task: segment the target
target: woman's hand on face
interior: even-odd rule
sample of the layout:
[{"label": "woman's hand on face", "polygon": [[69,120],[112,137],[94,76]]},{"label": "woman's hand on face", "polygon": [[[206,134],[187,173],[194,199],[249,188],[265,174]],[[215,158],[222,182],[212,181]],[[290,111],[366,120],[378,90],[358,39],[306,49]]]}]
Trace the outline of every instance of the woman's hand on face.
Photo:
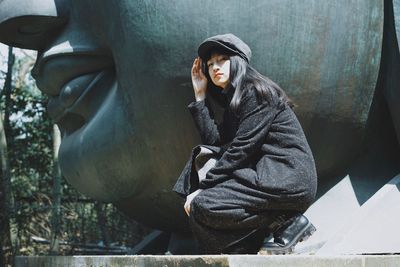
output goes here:
[{"label": "woman's hand on face", "polygon": [[192,82],[196,101],[200,101],[205,99],[206,95],[207,85],[207,79],[203,72],[201,68],[201,60],[198,56],[194,61],[192,68],[191,73]]},{"label": "woman's hand on face", "polygon": [[202,191],[204,190],[201,189],[199,189],[190,194],[186,197],[186,201],[184,205],[184,209],[187,215],[190,216],[190,205],[194,198]]}]

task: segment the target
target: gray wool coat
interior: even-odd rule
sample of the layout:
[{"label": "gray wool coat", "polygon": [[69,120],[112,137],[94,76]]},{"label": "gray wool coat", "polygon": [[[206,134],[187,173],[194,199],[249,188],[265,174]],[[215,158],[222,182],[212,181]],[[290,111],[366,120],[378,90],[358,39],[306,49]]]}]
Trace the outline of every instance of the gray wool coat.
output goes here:
[{"label": "gray wool coat", "polygon": [[[202,145],[213,151],[218,159],[214,167],[207,172],[206,177],[200,183],[192,162],[200,150],[200,146],[194,147],[190,158],[172,190],[184,197],[199,188],[204,189],[192,202],[190,219],[193,231],[205,253],[230,253],[226,248],[239,241],[245,239],[254,232],[271,223],[287,211],[295,211],[304,212],[314,200],[317,186],[317,178],[314,160],[302,128],[291,107],[273,94],[272,101],[261,102],[258,98],[255,89],[250,87],[244,91],[238,110],[232,111],[229,104],[234,92],[233,87],[226,92],[209,90],[210,94],[225,108],[222,123],[217,123],[207,100],[190,103],[188,107],[201,137]],[[227,236],[225,229],[233,229]]]}]

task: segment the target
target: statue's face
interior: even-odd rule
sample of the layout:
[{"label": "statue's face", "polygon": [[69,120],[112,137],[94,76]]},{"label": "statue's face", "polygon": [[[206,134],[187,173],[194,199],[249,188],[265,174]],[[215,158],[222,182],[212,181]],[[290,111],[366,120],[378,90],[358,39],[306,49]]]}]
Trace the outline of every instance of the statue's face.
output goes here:
[{"label": "statue's face", "polygon": [[[193,98],[190,76],[190,69],[199,44],[209,36],[231,32],[241,38],[252,48],[253,66],[279,84],[298,105],[296,109],[314,153],[320,174],[324,175],[342,168],[357,151],[366,121],[377,77],[382,34],[383,8],[381,1],[370,0],[354,3],[345,1],[327,2],[316,0],[299,1],[239,0],[212,1],[184,0],[139,1],[129,0],[0,0],[0,33],[14,28],[3,22],[5,16],[9,18],[17,17],[20,8],[22,13],[31,7],[33,17],[26,20],[19,19],[17,25],[24,34],[14,45],[23,46],[32,41],[35,33],[32,22],[40,21],[39,14],[53,11],[68,17],[64,26],[54,24],[52,32],[47,32],[48,39],[37,38],[39,54],[33,73],[39,88],[50,96],[49,113],[57,121],[63,135],[59,158],[62,171],[69,182],[82,192],[97,199],[116,202],[129,198],[131,210],[137,210],[137,217],[149,211],[138,206],[148,204],[154,212],[166,214],[176,207],[171,188],[188,158],[191,148],[200,141],[186,106]],[[41,23],[44,29],[51,28],[51,24]]]}]

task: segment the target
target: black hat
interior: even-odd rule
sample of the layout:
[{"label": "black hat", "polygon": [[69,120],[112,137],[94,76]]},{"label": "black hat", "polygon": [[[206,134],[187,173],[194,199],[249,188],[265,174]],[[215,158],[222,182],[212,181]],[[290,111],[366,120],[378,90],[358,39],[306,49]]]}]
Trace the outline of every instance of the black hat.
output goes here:
[{"label": "black hat", "polygon": [[211,49],[216,48],[221,48],[231,53],[238,55],[244,59],[249,63],[251,56],[251,50],[248,45],[236,36],[230,33],[227,34],[217,35],[206,39],[201,43],[198,49],[198,54],[200,58],[204,60],[208,55]]}]

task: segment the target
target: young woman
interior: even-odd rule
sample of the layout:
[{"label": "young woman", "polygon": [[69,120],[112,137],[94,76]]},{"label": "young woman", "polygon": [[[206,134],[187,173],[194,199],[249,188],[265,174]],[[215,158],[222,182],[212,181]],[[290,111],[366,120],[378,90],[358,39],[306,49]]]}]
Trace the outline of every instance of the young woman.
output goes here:
[{"label": "young woman", "polygon": [[[202,144],[193,149],[191,157],[174,187],[174,191],[186,198],[184,208],[189,217],[191,228],[202,253],[212,254],[223,253],[269,253],[276,254],[291,252],[296,243],[310,236],[316,228],[301,214],[312,204],[316,192],[317,180],[314,159],[302,129],[293,111],[291,102],[282,89],[276,84],[249,65],[252,50],[241,40],[232,34],[224,34],[208,38],[199,46],[198,53],[199,57],[194,60],[191,76],[196,101],[190,104],[189,108],[201,136]],[[223,121],[217,124],[208,102],[208,95],[224,108]],[[274,237],[273,242],[263,243],[264,238],[272,233]]]}]

